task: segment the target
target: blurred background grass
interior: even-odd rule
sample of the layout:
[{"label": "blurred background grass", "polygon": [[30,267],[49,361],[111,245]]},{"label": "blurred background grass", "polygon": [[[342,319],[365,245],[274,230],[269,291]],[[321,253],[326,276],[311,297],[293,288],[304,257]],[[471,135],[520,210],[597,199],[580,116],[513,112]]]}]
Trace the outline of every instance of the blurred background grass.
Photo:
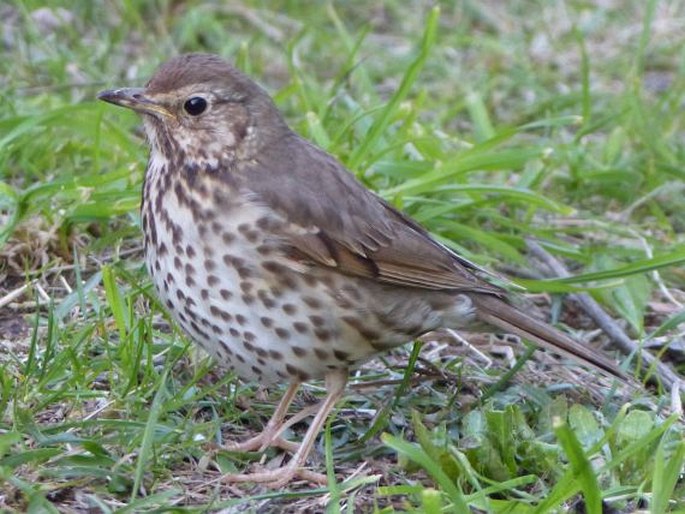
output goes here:
[{"label": "blurred background grass", "polygon": [[[98,89],[143,84],[160,62],[179,52],[206,51],[225,55],[269,90],[293,128],[343,160],[369,186],[427,226],[438,238],[476,262],[514,277],[533,291],[567,291],[586,286],[608,311],[625,322],[626,331],[682,371],[682,334],[685,245],[683,235],[685,7],[681,1],[457,1],[440,3],[439,13],[430,2],[294,2],[95,1],[49,2],[12,0],[0,6],[3,54],[0,64],[0,295],[15,294],[0,309],[0,506],[18,512],[30,509],[65,512],[164,509],[172,505],[201,510],[228,506],[236,493],[221,486],[216,473],[242,467],[240,461],[206,446],[258,430],[273,401],[221,374],[202,359],[189,359],[185,340],[175,331],[153,297],[141,265],[138,203],[147,151],[136,116],[93,101]],[[477,399],[498,371],[481,369],[462,353],[430,345],[431,362],[453,381],[434,380],[434,369],[419,361],[417,385],[401,403],[395,386],[349,395],[350,414],[344,407],[328,433],[337,470],[351,471],[362,458],[382,482],[364,479],[334,491],[330,505],[388,512],[466,506],[487,511],[540,512],[568,508],[581,490],[591,512],[601,498],[627,510],[648,504],[654,513],[683,507],[681,427],[662,409],[677,404],[658,386],[649,397],[633,399],[643,410],[622,410],[600,385],[590,400],[562,374],[545,381],[535,369],[482,402]],[[535,237],[578,276],[572,281],[546,281],[526,254],[525,237]],[[402,367],[408,356],[401,350],[383,361],[390,367],[370,367],[360,379],[411,380]],[[261,499],[247,499],[274,509],[324,508],[308,494]],[[554,300],[553,315],[587,337],[592,326],[582,315]],[[375,437],[380,429],[420,444],[411,447],[407,441]],[[559,468],[579,447],[588,456]],[[575,437],[552,423],[553,417],[567,421]],[[412,408],[425,416],[412,421]]]}]

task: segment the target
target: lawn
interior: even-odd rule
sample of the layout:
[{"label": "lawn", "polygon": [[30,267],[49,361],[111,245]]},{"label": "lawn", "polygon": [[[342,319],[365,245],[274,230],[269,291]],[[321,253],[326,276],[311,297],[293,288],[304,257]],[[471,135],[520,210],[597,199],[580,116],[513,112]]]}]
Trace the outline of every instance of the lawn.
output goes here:
[{"label": "lawn", "polygon": [[[390,2],[57,1],[11,0],[1,5],[0,116],[0,512],[502,512],[519,514],[557,512],[685,512],[685,430],[682,406],[685,376],[685,208],[685,4],[679,0],[514,1]],[[310,464],[330,479],[325,488],[298,481],[276,492],[253,484],[226,484],[223,474],[283,463],[282,452],[231,454],[221,445],[255,435],[268,420],[285,386],[266,390],[225,373],[187,340],[156,298],[144,267],[138,208],[148,149],[136,114],[94,100],[98,91],[111,87],[143,85],[158,65],[174,54],[192,51],[214,52],[228,58],[267,89],[294,129],[338,158],[370,188],[424,225],[435,237],[470,260],[498,274],[516,294],[516,303],[617,360],[635,383],[620,383],[510,337],[440,331],[382,356],[354,372],[346,394],[316,444]],[[295,402],[298,409],[322,397],[323,385],[311,382]],[[302,422],[288,429],[288,438],[300,439],[308,426]]]}]

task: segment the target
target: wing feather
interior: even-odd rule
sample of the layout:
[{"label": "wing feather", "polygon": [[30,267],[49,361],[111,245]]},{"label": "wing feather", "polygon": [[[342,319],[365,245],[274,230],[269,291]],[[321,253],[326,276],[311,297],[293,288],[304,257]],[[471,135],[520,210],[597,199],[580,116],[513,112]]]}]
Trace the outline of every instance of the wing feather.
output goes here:
[{"label": "wing feather", "polygon": [[482,270],[438,242],[422,227],[366,188],[334,158],[293,133],[289,135],[260,154],[252,166],[244,167],[243,184],[255,197],[284,221],[276,235],[288,248],[287,253],[301,261],[337,269],[339,272],[402,286],[438,290],[454,290],[502,295],[504,290],[477,276]]}]

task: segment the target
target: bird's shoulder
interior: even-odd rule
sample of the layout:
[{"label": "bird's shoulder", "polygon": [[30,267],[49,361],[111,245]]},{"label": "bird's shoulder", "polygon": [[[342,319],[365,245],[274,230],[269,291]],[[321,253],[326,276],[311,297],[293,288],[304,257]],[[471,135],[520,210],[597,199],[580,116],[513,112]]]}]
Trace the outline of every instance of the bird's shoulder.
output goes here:
[{"label": "bird's shoulder", "polygon": [[261,203],[286,222],[281,226],[279,235],[287,246],[290,256],[305,263],[335,268],[342,273],[371,278],[386,283],[428,289],[451,289],[463,291],[502,294],[502,290],[480,277],[482,270],[435,240],[423,227],[362,185],[337,159],[294,133],[288,133],[279,142],[264,149],[243,169],[242,178],[245,188]]}]

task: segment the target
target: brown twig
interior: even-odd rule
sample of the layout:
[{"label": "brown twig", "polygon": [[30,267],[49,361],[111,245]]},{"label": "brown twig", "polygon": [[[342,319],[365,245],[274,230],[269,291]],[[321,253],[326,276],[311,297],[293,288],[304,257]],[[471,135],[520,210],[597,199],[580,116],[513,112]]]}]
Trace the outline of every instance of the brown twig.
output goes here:
[{"label": "brown twig", "polygon": [[[639,354],[642,361],[642,369],[646,372],[654,372],[669,391],[676,387],[685,393],[685,384],[679,376],[673,370],[631,339],[621,328],[588,293],[571,293],[567,297],[582,308],[609,337],[614,345],[623,353],[627,355],[634,354]],[[545,250],[541,245],[534,241],[527,239],[527,245],[532,255],[545,264],[549,271],[543,273],[550,277],[557,277],[564,278],[571,275],[563,264]]]}]

